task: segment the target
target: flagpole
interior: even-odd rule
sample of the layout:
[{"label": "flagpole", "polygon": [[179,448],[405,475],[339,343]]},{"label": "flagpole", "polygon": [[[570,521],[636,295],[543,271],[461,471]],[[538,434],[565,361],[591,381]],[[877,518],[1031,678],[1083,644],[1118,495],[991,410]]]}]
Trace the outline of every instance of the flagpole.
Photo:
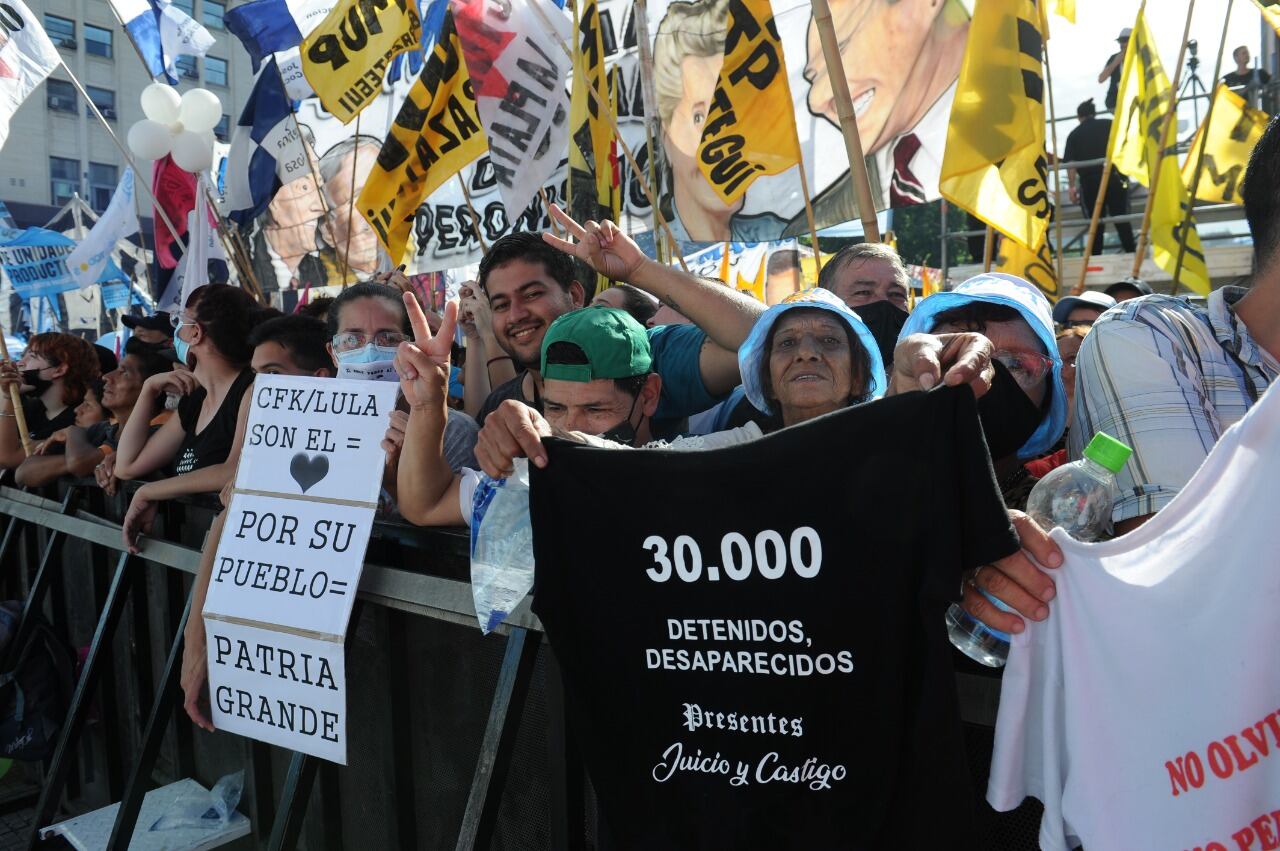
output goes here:
[{"label": "flagpole", "polygon": [[1043,56],[1050,117],[1050,131],[1054,154],[1053,165],[1054,184],[1055,262],[1057,277],[1057,287],[1060,295],[1064,280],[1064,263],[1063,256],[1061,172],[1060,161],[1056,130],[1056,112],[1054,104],[1053,86],[1048,47],[1049,41],[1049,31],[1048,16],[1041,7],[1043,23],[1045,30]]},{"label": "flagpole", "polygon": [[985,232],[984,243],[983,269],[984,273],[990,272],[993,264],[994,244],[994,232],[991,226],[987,225]]},{"label": "flagpole", "polygon": [[865,242],[881,241],[864,155],[840,49],[834,29],[827,0],[811,0],[813,16],[820,38],[837,113],[844,140],[859,213],[863,225]]},{"label": "flagpole", "polygon": [[1149,164],[1149,190],[1145,205],[1143,218],[1138,237],[1133,268],[1131,274],[1136,277],[1139,273],[1146,250],[1153,209],[1171,127],[1176,126],[1177,97],[1191,24],[1195,0],[1189,0],[1184,31],[1173,78],[1170,87],[1166,114],[1161,130],[1155,164]]},{"label": "flagpole", "polygon": [[[678,247],[678,243],[665,219],[657,208],[657,204],[651,186],[645,178],[638,165],[634,154],[620,132],[616,120],[594,87],[588,85],[587,90],[596,103],[597,109],[608,117],[617,142],[622,149],[634,174],[654,212],[655,218],[662,231],[672,244]],[[572,52],[541,8],[538,2],[532,2],[528,5],[539,17],[547,34],[552,36],[566,56],[572,58]],[[688,272],[688,267],[682,255],[677,251],[677,258],[683,271]]]},{"label": "flagpole", "polygon": [[1108,151],[1092,213],[1084,247],[1080,274],[1078,282],[1071,292],[1076,296],[1084,291],[1089,262],[1092,255],[1092,247],[1099,224],[1102,209],[1104,205],[1109,182],[1113,169],[1113,164],[1109,156],[1110,152]]},{"label": "flagpole", "polygon": [[322,181],[315,161],[311,154],[311,148],[306,141],[292,104],[288,96],[287,86],[278,62],[274,57],[270,60],[276,69],[286,101],[289,101],[289,109],[290,117],[298,134],[301,147],[307,160],[312,175],[315,188],[325,214],[326,219],[331,218],[331,209],[327,198],[323,190]]},{"label": "flagpole", "polygon": [[[651,122],[657,118],[653,61],[647,23],[647,9],[646,0],[633,0],[633,20],[635,24],[639,52],[642,101],[645,113],[642,122],[645,133],[648,178],[651,186],[657,183],[655,140]],[[657,205],[652,205],[651,210],[655,235],[660,232],[660,215]],[[655,252],[659,261],[662,262],[664,242],[659,238],[655,238]]]},{"label": "flagpole", "polygon": [[[135,179],[139,175],[139,170],[129,152],[91,99],[78,79],[64,61],[59,64],[65,70],[74,86],[80,95],[84,97],[89,107],[107,131],[114,144],[120,150],[126,161],[135,171]],[[146,180],[137,181],[145,188],[153,203],[155,211],[170,231],[184,255],[186,251],[186,245],[180,237],[176,228],[160,204],[151,187]]]},{"label": "flagpole", "polygon": [[358,160],[361,114],[363,110],[356,114],[354,131],[355,143],[352,150],[352,167],[351,192],[349,203],[346,245],[342,257],[341,271],[342,277],[342,285],[345,289],[350,271],[349,254],[350,243],[353,230],[352,224],[355,213],[354,208],[356,200],[356,186],[358,170]]},{"label": "flagpole", "polygon": [[473,229],[481,247],[483,253],[487,254],[489,250],[480,228],[480,218],[471,198],[466,182],[462,175],[461,170],[455,174],[461,188],[465,202],[472,215]]},{"label": "flagpole", "polygon": [[805,167],[803,152],[799,139],[798,128],[793,120],[793,128],[799,160],[797,166],[799,173],[800,183],[808,225],[811,235],[815,257],[815,270],[820,273],[822,267],[818,234]]},{"label": "flagpole", "polygon": [[197,180],[205,194],[206,202],[215,220],[215,227],[224,250],[234,264],[240,279],[251,285],[248,289],[258,302],[269,306],[265,294],[257,280],[244,248],[226,226],[225,221],[218,211],[218,207],[210,186],[202,173]]},{"label": "flagpole", "polygon": [[1207,111],[1199,141],[1195,167],[1189,193],[1188,204],[1179,233],[1179,248],[1173,275],[1172,294],[1176,294],[1180,283],[1180,276],[1187,249],[1187,242],[1198,189],[1202,175],[1206,147],[1213,114],[1220,85],[1216,82],[1221,79],[1221,72],[1230,17],[1233,8],[1234,0],[1228,0],[1214,73],[1215,86]]}]

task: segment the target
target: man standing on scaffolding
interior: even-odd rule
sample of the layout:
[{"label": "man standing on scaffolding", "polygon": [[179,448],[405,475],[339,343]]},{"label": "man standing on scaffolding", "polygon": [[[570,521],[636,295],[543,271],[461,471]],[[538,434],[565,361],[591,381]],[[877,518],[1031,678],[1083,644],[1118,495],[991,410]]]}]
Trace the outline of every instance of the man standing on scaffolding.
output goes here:
[{"label": "man standing on scaffolding", "polygon": [[[1072,202],[1081,204],[1085,218],[1090,218],[1099,193],[1103,168],[1101,164],[1077,167],[1073,163],[1105,159],[1112,122],[1107,118],[1097,118],[1093,99],[1080,103],[1076,112],[1080,123],[1067,137],[1063,158],[1068,165],[1069,197]],[[1129,214],[1128,180],[1119,172],[1114,170],[1107,189],[1102,212],[1103,216],[1122,216]],[[1131,253],[1136,251],[1132,225],[1126,221],[1114,223],[1124,252]],[[1096,231],[1090,253],[1101,255],[1105,228],[1100,227]]]}]

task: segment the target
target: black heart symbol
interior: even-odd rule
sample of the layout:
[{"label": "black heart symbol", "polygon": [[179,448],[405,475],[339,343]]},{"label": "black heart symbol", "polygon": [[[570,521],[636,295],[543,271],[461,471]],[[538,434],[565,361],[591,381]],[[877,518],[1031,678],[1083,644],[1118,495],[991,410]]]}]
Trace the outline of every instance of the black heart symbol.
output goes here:
[{"label": "black heart symbol", "polygon": [[329,463],[327,457],[323,455],[316,455],[309,458],[304,453],[298,453],[292,458],[290,466],[290,473],[305,494],[313,486],[325,478],[329,470]]}]

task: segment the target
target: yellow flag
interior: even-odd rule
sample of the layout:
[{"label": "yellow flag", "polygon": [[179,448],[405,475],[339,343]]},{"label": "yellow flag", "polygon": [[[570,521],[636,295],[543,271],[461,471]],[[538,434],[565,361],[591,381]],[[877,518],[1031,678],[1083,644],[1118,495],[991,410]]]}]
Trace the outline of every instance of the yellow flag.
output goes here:
[{"label": "yellow flag", "polygon": [[1058,285],[1054,258],[1046,239],[1042,240],[1037,250],[1032,252],[1012,239],[1000,239],[994,266],[996,271],[1017,276],[1033,284],[1051,301],[1056,300],[1058,296]]},{"label": "yellow flag", "polygon": [[1253,0],[1255,4],[1260,10],[1266,21],[1280,34],[1280,0]]},{"label": "yellow flag", "polygon": [[1045,118],[1042,64],[1043,37],[1040,11],[1034,0],[984,0],[976,5],[950,118],[940,180],[941,195],[1029,249],[1042,243],[1051,212],[1047,161],[1044,151]]},{"label": "yellow flag", "polygon": [[586,0],[581,5],[576,29],[578,42],[574,57],[570,115],[571,140],[569,147],[569,161],[573,214],[579,220],[604,218],[609,215],[612,175],[609,159],[612,130],[604,111],[609,107],[609,94],[600,17],[596,0]]},{"label": "yellow flag", "polygon": [[1072,24],[1076,23],[1076,0],[1053,0],[1052,11]]},{"label": "yellow flag", "polygon": [[1176,274],[1180,283],[1198,293],[1208,295],[1210,291],[1210,280],[1201,242],[1193,218],[1189,219],[1186,246],[1181,271],[1177,271],[1177,259],[1180,252],[1179,239],[1190,200],[1176,157],[1171,155],[1165,157],[1161,164],[1161,173],[1152,207],[1150,234],[1153,259],[1158,266],[1171,274]]},{"label": "yellow flag", "polygon": [[1150,186],[1154,164],[1159,161],[1161,171],[1151,209],[1150,241],[1154,260],[1158,266],[1171,274],[1177,274],[1181,283],[1197,292],[1208,294],[1210,282],[1199,237],[1192,218],[1186,240],[1187,246],[1181,271],[1176,271],[1180,233],[1190,199],[1178,165],[1174,133],[1169,134],[1169,146],[1164,157],[1160,158],[1160,144],[1169,109],[1170,82],[1163,68],[1143,12],[1139,12],[1127,48],[1109,142],[1109,155],[1116,169],[1145,186]]},{"label": "yellow flag", "polygon": [[[487,141],[477,115],[474,94],[461,53],[451,14],[446,17],[439,40],[406,98],[382,146],[375,165],[359,195],[358,207],[395,263],[401,262],[418,206],[440,186],[487,150]],[[470,239],[473,233],[464,231],[461,238]]]},{"label": "yellow flag", "polygon": [[794,107],[789,88],[783,51],[769,0],[729,0],[724,60],[698,149],[698,168],[725,203],[736,202],[759,174],[778,174],[802,162],[794,122]]},{"label": "yellow flag", "polygon": [[[1220,83],[1215,93],[1210,125],[1202,124],[1190,145],[1182,171],[1187,187],[1195,185],[1196,199],[1204,202],[1237,204],[1241,202],[1240,189],[1250,154],[1265,130],[1270,117],[1264,112],[1250,108],[1241,96]],[[1202,141],[1207,132],[1199,184],[1195,184],[1196,165]]]},{"label": "yellow flag", "polygon": [[381,92],[383,79],[391,59],[400,53],[417,49],[420,41],[421,27],[416,0],[340,0],[314,31],[304,39],[301,48],[302,70],[326,110],[347,124]]}]

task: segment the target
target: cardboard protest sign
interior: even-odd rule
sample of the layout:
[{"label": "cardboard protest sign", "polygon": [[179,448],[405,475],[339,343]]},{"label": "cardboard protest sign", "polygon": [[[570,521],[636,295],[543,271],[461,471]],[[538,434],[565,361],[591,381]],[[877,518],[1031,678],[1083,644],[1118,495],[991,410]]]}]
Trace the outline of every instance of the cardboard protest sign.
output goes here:
[{"label": "cardboard protest sign", "polygon": [[346,721],[345,656],[343,643],[319,640],[249,625],[206,619],[210,703],[216,728],[344,764],[346,760]]},{"label": "cardboard protest sign", "polygon": [[205,611],[326,635],[339,640],[346,633],[375,509],[241,493],[234,495],[218,546]]},{"label": "cardboard protest sign", "polygon": [[[388,382],[336,381],[332,379],[262,376],[256,379],[236,488],[290,495],[344,500],[376,504],[383,456],[380,444],[387,428],[387,416],[393,407],[398,387]],[[379,476],[370,476],[371,468],[379,471]]]},{"label": "cardboard protest sign", "polygon": [[363,566],[385,462],[380,443],[399,388],[390,382],[259,375],[254,384],[245,441],[232,498],[217,549],[204,611],[208,641],[208,664],[213,720],[219,728],[345,764],[345,714],[344,639]]}]

